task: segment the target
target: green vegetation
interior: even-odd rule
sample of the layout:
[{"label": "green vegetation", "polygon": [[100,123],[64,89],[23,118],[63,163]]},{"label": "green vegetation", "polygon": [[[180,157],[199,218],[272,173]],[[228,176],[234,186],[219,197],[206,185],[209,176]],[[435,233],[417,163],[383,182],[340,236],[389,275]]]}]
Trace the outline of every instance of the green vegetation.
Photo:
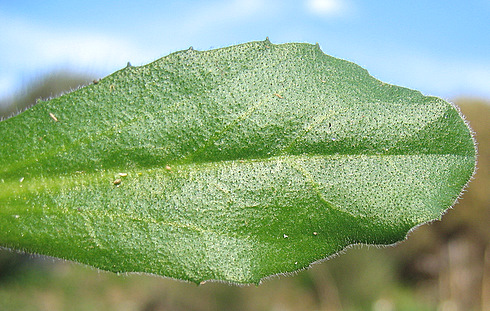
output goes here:
[{"label": "green vegetation", "polygon": [[317,47],[306,44],[274,45],[265,40],[207,52],[190,50],[172,54],[147,66],[126,68],[83,89],[37,105],[25,113],[0,123],[1,150],[0,157],[0,244],[12,248],[64,258],[116,272],[147,272],[200,283],[207,280],[222,280],[239,283],[257,283],[266,276],[301,269],[352,244],[389,244],[402,240],[413,226],[438,218],[453,203],[474,171],[475,151],[469,130],[454,107],[440,99],[424,96],[418,92],[382,83],[354,64],[327,56]]}]

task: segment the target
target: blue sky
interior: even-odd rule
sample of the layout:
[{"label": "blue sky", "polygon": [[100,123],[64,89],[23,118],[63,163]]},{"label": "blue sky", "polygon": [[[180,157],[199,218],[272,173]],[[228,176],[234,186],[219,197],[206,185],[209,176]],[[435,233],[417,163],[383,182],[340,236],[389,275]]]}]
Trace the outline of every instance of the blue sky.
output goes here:
[{"label": "blue sky", "polygon": [[354,62],[365,68],[374,76],[382,81],[420,90],[425,94],[450,99],[460,96],[468,96],[490,98],[490,0],[451,1],[417,0],[408,1],[314,0],[295,1],[261,0],[165,1],[60,1],[48,0],[42,1],[0,0],[0,99],[10,96],[34,79],[55,70],[66,69],[101,77],[105,76],[125,66],[128,61],[135,65],[143,65],[168,54],[191,46],[201,51],[256,40],[263,40],[268,36],[273,43],[296,42],[318,43],[325,53]]}]

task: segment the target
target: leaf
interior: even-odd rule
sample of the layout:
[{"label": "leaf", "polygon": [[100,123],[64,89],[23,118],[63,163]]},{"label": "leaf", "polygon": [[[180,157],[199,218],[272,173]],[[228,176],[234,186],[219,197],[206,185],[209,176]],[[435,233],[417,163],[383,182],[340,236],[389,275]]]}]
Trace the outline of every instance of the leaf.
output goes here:
[{"label": "leaf", "polygon": [[438,218],[452,205],[471,176],[475,167],[475,149],[470,131],[455,108],[443,100],[378,81],[357,65],[325,55],[317,46],[297,43],[274,45],[267,40],[202,52],[191,49],[175,53],[142,67],[127,67],[87,87],[37,105],[23,113],[0,123],[0,246],[64,258],[114,272],[145,272],[199,283],[206,280],[221,280],[239,283],[257,283],[266,276],[298,270],[356,243],[390,244],[404,239],[408,231],[419,224]]}]

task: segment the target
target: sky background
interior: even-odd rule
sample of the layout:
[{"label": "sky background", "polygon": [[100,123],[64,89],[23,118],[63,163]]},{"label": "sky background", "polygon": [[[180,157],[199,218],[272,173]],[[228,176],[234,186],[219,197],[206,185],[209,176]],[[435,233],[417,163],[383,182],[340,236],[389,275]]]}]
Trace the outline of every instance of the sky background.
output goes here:
[{"label": "sky background", "polygon": [[434,95],[449,100],[462,96],[490,98],[490,0],[445,1],[423,0],[400,1],[320,0],[288,1],[261,0],[165,1],[62,1],[46,0],[42,1],[0,0],[0,100],[13,96],[29,83],[55,70],[68,70],[101,78],[125,66],[128,61],[135,65],[143,65],[173,52],[193,47],[199,51],[269,38],[272,43],[299,42],[318,43],[326,54],[354,62],[365,68],[375,77],[385,82],[419,90],[428,95]]}]

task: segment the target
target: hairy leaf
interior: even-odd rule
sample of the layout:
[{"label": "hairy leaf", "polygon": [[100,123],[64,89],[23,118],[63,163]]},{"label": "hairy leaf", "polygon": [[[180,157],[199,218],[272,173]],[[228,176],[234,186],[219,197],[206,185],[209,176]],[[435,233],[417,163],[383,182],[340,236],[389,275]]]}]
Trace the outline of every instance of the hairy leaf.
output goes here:
[{"label": "hairy leaf", "polygon": [[40,103],[24,113],[0,123],[0,246],[64,258],[115,272],[146,272],[189,281],[222,280],[238,283],[257,283],[266,276],[298,270],[356,243],[390,244],[404,239],[408,231],[416,225],[438,218],[452,205],[471,176],[475,165],[475,150],[470,131],[455,108],[443,100],[378,81],[357,65],[325,55],[317,46],[302,44],[273,45],[268,40],[202,52],[191,49],[175,53],[142,67],[127,67],[89,86],[58,98]]}]

